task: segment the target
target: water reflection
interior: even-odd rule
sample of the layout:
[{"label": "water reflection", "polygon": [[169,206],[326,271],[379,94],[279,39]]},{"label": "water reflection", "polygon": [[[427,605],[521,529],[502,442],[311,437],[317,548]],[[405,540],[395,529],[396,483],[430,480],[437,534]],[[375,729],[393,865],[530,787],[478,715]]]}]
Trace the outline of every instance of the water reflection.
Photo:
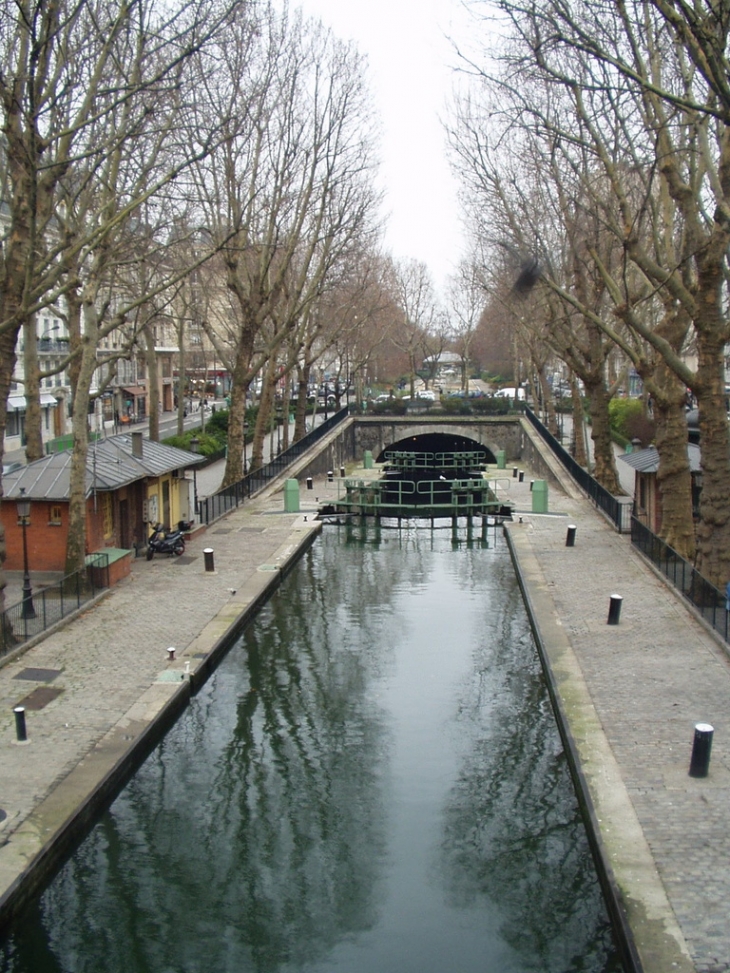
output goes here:
[{"label": "water reflection", "polygon": [[3,949],[0,969],[8,973],[222,971],[270,973],[397,973],[442,971],[615,970],[608,928],[521,602],[503,545],[466,545],[454,552],[450,533],[406,530],[361,540],[333,530],[309,553],[60,874]]}]

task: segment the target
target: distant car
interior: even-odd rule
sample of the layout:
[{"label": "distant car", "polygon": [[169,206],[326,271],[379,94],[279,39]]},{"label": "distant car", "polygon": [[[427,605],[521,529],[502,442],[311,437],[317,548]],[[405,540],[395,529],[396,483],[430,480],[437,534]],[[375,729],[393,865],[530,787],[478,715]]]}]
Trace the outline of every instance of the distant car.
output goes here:
[{"label": "distant car", "polygon": [[6,464],[4,463],[2,467],[2,476],[12,473],[23,468],[23,464],[19,462],[11,462]]}]

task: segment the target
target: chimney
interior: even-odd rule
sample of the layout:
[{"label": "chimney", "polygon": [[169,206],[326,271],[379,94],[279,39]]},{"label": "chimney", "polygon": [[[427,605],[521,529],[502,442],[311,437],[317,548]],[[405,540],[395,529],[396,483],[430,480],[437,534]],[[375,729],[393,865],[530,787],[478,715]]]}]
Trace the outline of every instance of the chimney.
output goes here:
[{"label": "chimney", "polygon": [[143,433],[140,431],[136,431],[131,433],[132,445],[132,456],[142,459],[143,455]]}]

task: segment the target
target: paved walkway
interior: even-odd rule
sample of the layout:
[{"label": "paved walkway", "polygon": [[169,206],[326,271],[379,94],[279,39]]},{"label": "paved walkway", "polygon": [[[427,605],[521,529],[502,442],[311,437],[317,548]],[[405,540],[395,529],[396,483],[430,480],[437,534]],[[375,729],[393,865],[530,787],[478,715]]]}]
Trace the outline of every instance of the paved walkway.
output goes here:
[{"label": "paved walkway", "polygon": [[[726,651],[633,549],[627,536],[619,536],[569,482],[564,493],[550,486],[550,516],[532,515],[527,507],[508,528],[547,655],[559,703],[569,725],[573,743],[591,798],[605,856],[622,896],[645,970],[714,973],[730,972],[730,740],[730,661]],[[715,728],[709,776],[702,780],[688,777],[694,729],[697,722],[710,722]],[[607,625],[611,594],[623,597],[619,625]],[[567,524],[577,526],[575,547],[566,547]]]},{"label": "paved walkway", "polygon": [[[558,694],[591,798],[603,848],[625,903],[646,973],[730,972],[730,750],[728,743],[730,668],[727,655],[674,594],[569,484],[564,492],[550,484],[548,515],[532,514],[528,469],[523,483],[500,473],[500,492],[516,502],[517,512],[509,531]],[[81,618],[0,670],[0,778],[6,819],[0,828],[0,895],[5,892],[47,839],[174,699],[188,677],[206,665],[206,656],[245,609],[254,604],[298,548],[311,538],[316,497],[324,499],[336,487],[317,480],[313,491],[302,490],[302,513],[284,514],[282,495],[273,493],[237,510],[191,543],[184,559],[136,560],[132,576]],[[694,723],[708,720],[716,729],[709,775],[705,780],[687,777]],[[28,710],[29,745],[16,743],[12,707],[37,687],[63,688],[63,692],[40,710]],[[623,596],[620,624],[607,626],[609,598],[615,592]],[[52,680],[17,678],[31,668],[61,670]],[[205,573],[202,549],[214,548],[216,573]],[[577,525],[575,548],[564,546],[568,522]],[[176,646],[176,658],[169,661],[167,647]]]}]

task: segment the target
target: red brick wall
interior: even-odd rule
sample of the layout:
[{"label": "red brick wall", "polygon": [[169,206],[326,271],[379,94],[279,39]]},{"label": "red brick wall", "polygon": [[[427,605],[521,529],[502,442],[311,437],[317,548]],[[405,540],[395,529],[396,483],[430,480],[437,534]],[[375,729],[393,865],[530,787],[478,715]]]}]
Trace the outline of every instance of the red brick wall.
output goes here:
[{"label": "red brick wall", "polygon": [[[29,524],[26,528],[29,572],[44,571],[64,572],[68,531],[68,502],[52,503],[44,501],[31,502]],[[24,571],[22,528],[18,521],[16,504],[14,500],[1,500],[0,505],[0,519],[5,527],[6,541],[6,558],[4,566],[7,571]],[[96,514],[93,508],[93,498],[87,502],[87,552],[117,545],[116,537],[104,539],[102,504],[98,504]],[[60,508],[61,525],[50,523],[51,506]]]}]

